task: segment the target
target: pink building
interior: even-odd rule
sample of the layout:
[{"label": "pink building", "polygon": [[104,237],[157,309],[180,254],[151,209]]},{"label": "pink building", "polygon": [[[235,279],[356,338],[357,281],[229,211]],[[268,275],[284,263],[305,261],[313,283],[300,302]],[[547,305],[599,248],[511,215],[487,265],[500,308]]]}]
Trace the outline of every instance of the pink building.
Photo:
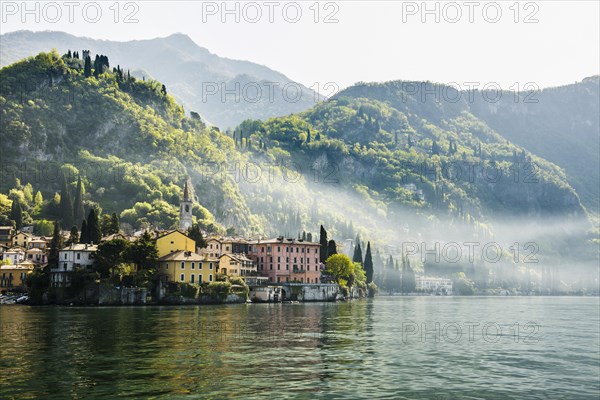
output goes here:
[{"label": "pink building", "polygon": [[272,283],[285,282],[320,283],[321,274],[319,261],[320,249],[319,243],[308,242],[294,239],[287,239],[280,237],[275,239],[257,240],[249,242],[249,257],[255,260],[258,274],[267,277]]}]

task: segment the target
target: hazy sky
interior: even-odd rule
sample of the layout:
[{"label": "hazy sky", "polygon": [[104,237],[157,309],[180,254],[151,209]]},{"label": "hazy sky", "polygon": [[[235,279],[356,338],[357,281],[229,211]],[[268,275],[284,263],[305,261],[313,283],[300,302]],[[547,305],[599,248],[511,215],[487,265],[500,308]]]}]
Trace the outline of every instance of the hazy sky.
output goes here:
[{"label": "hazy sky", "polygon": [[[152,1],[120,2],[118,17],[114,1],[75,2],[70,22],[69,6],[59,0],[50,7],[43,2],[28,2],[32,14],[25,14],[21,1],[1,1],[1,33],[22,29],[39,30],[58,30],[99,39],[126,40],[153,38],[179,32],[187,34],[198,44],[221,56],[248,60],[266,65],[307,86],[319,83],[318,91],[326,94],[325,82],[334,82],[341,88],[359,81],[382,81],[398,79],[428,80],[465,86],[470,82],[486,83],[496,82],[505,88],[523,87],[528,81],[544,87],[570,83],[599,73],[600,67],[600,2],[594,1],[544,1],[526,2],[505,1],[491,2],[486,1],[426,2],[427,14],[422,2],[381,1],[289,2],[282,1],[232,2]],[[124,23],[125,17],[132,14],[138,22]],[[226,15],[225,7],[234,12]]]}]

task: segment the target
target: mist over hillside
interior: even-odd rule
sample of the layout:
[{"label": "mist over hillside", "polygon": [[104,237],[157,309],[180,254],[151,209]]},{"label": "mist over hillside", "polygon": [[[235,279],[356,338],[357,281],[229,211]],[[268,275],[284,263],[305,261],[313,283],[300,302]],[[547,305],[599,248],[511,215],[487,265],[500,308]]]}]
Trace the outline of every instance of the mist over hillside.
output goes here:
[{"label": "mist over hillside", "polygon": [[[283,235],[291,237],[316,230],[321,223],[348,253],[357,240],[370,240],[377,254],[376,271],[382,271],[384,258],[410,254],[416,271],[446,267],[435,274],[465,271],[473,277],[494,274],[498,281],[521,282],[526,273],[538,273],[540,277],[551,267],[558,287],[569,287],[598,271],[597,231],[563,169],[506,138],[460,104],[423,103],[402,95],[403,82],[358,85],[304,112],[263,120],[246,120],[231,131],[206,126],[196,115],[188,117],[160,81],[137,79],[119,67],[108,68],[100,56],[89,71],[79,55],[43,53],[0,70],[1,141],[14,151],[3,154],[4,169],[0,190],[23,204],[25,220],[62,218],[60,204],[64,186],[74,188],[80,175],[85,189],[85,207],[118,214],[127,229],[175,227],[183,183],[189,179],[195,194],[194,219],[205,230],[216,233],[235,232],[246,235]],[[432,246],[438,253],[449,245],[462,253],[459,261],[422,257]],[[491,244],[500,249],[499,258],[491,260],[482,250]],[[474,258],[467,257],[469,242],[478,243]],[[43,178],[52,167],[60,172],[53,180]],[[33,194],[39,190],[42,200],[36,204]]]}]

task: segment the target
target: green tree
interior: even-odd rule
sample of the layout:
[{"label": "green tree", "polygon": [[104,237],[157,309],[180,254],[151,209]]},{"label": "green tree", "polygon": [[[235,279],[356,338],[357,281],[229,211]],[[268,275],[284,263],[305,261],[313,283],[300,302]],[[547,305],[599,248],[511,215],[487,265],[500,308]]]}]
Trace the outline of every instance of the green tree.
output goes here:
[{"label": "green tree", "polygon": [[354,262],[360,263],[362,265],[363,260],[362,251],[360,243],[360,239],[359,239],[358,235],[357,235],[355,248],[352,260]]},{"label": "green tree", "polygon": [[79,234],[78,230],[76,226],[72,226],[71,228],[69,237],[67,243],[66,242],[67,245],[79,243]]},{"label": "green tree", "polygon": [[204,238],[198,224],[194,224],[189,228],[188,233],[188,237],[195,241],[197,249],[198,248],[206,248],[207,246],[206,240]]},{"label": "green tree", "polygon": [[96,244],[100,242],[102,235],[100,225],[97,214],[94,208],[91,208],[87,219],[87,227],[89,238],[89,242]]},{"label": "green tree", "polygon": [[74,225],[80,225],[82,220],[85,218],[83,203],[83,188],[82,183],[80,175],[78,178],[75,196],[74,201]]},{"label": "green tree", "polygon": [[73,225],[73,205],[71,200],[71,196],[67,186],[66,177],[63,175],[62,177],[60,199],[60,204],[59,208],[60,212],[61,224],[64,226],[69,226]]},{"label": "green tree", "polygon": [[87,227],[87,222],[85,219],[82,221],[80,233],[81,231],[80,239],[80,243],[82,243],[87,244],[85,243],[90,243],[89,232],[88,225]]},{"label": "green tree", "polygon": [[367,248],[365,256],[364,264],[364,268],[366,275],[366,283],[368,284],[372,282],[373,280],[373,276],[374,272],[372,256],[371,252],[370,241],[367,244]]},{"label": "green tree", "polygon": [[130,244],[127,240],[118,238],[106,241],[99,244],[96,252],[91,254],[94,261],[94,270],[100,274],[101,278],[107,278],[115,274],[116,270],[120,269],[125,261],[125,255],[129,248]]},{"label": "green tree", "polygon": [[345,286],[350,278],[354,273],[354,265],[348,256],[344,254],[336,254],[329,257],[325,262],[325,273],[330,276],[339,284]]},{"label": "green tree", "polygon": [[329,257],[330,256],[336,254],[337,254],[337,247],[336,243],[333,239],[328,241],[328,247],[327,252]]},{"label": "green tree", "polygon": [[158,258],[158,251],[156,245],[156,243],[148,231],[145,231],[138,239],[129,246],[125,254],[126,261],[135,264],[138,270],[153,270],[156,266]]},{"label": "green tree", "polygon": [[328,243],[327,232],[323,226],[322,224],[320,227],[320,262],[324,262],[323,263],[327,260],[328,256]]},{"label": "green tree", "polygon": [[61,233],[59,222],[55,222],[53,232],[52,238],[50,243],[50,247],[48,255],[48,262],[47,269],[56,268],[58,267],[59,258],[59,254],[60,250],[64,247],[62,234]]},{"label": "green tree", "polygon": [[14,221],[15,227],[18,230],[22,228],[23,224],[23,213],[22,208],[20,203],[17,199],[13,199],[11,207],[10,216],[9,218],[13,221]]},{"label": "green tree", "polygon": [[91,61],[91,58],[88,56],[86,56],[84,62],[84,75],[87,79],[88,78],[92,75]]}]

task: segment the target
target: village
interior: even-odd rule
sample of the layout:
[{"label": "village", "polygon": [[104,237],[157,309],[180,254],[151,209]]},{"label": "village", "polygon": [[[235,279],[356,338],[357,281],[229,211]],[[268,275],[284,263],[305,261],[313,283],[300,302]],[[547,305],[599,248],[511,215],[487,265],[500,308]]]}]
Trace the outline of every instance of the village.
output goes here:
[{"label": "village", "polygon": [[[154,297],[163,300],[178,284],[198,288],[203,285],[221,282],[230,282],[231,286],[225,296],[220,296],[221,302],[333,301],[350,297],[362,297],[375,294],[365,286],[356,286],[349,291],[342,289],[337,281],[327,273],[325,262],[321,254],[321,244],[304,238],[286,238],[282,236],[274,238],[207,235],[201,246],[188,234],[193,225],[192,201],[186,182],[180,204],[178,229],[168,230],[146,230],[128,234],[120,232],[102,237],[99,243],[68,243],[69,232],[61,231],[62,240],[69,244],[59,249],[57,260],[50,266],[49,255],[52,237],[34,236],[32,227],[25,227],[17,232],[12,226],[0,226],[0,303],[12,303],[27,300],[29,291],[28,276],[36,271],[45,271],[49,273],[50,287],[58,289],[70,288],[75,272],[92,271],[98,260],[98,250],[101,244],[117,239],[134,244],[143,237],[151,240],[156,249],[157,257],[155,265],[159,286]],[[118,294],[103,301],[101,295],[99,304],[147,304],[148,291],[137,288],[127,288],[117,285]],[[416,289],[420,293],[452,295],[452,280],[443,278],[416,277]],[[173,302],[184,302],[182,296]]]}]

